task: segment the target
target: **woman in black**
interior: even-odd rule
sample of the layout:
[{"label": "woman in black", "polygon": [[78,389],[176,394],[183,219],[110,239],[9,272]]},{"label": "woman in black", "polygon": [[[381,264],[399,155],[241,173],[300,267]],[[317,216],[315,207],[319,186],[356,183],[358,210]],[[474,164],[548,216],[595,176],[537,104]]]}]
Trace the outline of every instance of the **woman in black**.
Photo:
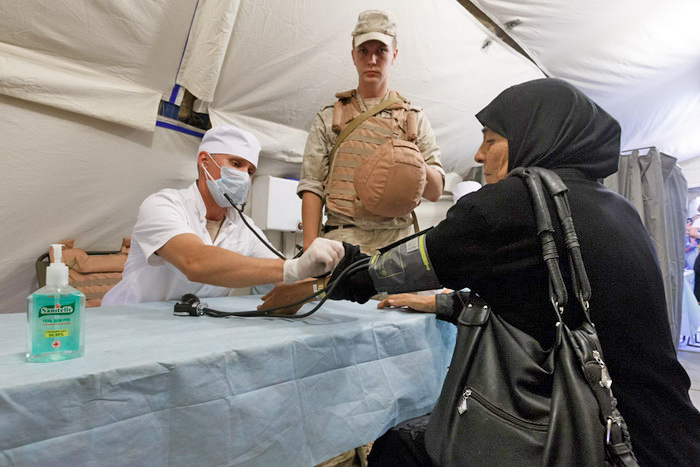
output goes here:
[{"label": "woman in black", "polygon": [[[453,290],[467,287],[485,299],[497,313],[512,324],[536,337],[546,347],[553,341],[554,315],[542,311],[550,309],[547,281],[528,191],[521,179],[505,175],[517,167],[537,166],[554,170],[567,185],[570,204],[592,290],[590,308],[602,345],[620,410],[629,427],[635,454],[641,465],[688,465],[700,462],[700,415],[688,398],[689,378],[677,359],[668,321],[662,279],[652,243],[636,211],[624,198],[606,189],[599,180],[617,171],[620,148],[620,128],[617,121],[571,85],[557,79],[540,79],[508,88],[476,116],[484,127],[484,142],[474,159],[483,163],[487,186],[462,198],[448,211],[446,219],[426,234],[425,243],[434,274],[433,278],[412,278],[408,290],[419,290],[418,281],[433,289],[436,282]],[[364,269],[339,285],[332,297],[364,301],[379,291],[398,291],[384,285]],[[440,297],[443,306],[452,304],[449,297]]]}]

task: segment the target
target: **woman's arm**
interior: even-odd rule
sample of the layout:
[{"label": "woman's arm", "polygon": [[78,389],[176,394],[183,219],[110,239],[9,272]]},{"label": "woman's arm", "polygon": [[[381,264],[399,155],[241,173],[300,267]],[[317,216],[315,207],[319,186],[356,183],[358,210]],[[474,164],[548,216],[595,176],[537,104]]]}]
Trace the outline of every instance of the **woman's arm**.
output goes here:
[{"label": "woman's arm", "polygon": [[438,319],[456,324],[457,319],[464,308],[469,302],[470,293],[458,291],[456,292],[445,292],[435,295],[419,295],[407,293],[392,295],[381,301],[377,306],[380,309],[388,307],[402,308],[406,307],[418,312],[435,313]]}]

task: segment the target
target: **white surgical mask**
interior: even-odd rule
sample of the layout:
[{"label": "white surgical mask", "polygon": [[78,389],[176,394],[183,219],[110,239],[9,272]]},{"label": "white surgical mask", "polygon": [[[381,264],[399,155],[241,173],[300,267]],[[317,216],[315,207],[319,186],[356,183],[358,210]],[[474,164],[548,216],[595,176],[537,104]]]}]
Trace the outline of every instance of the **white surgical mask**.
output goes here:
[{"label": "white surgical mask", "polygon": [[227,167],[220,167],[215,161],[209,154],[210,158],[215,165],[220,168],[220,179],[214,180],[205,167],[201,165],[208,179],[207,185],[210,192],[217,205],[223,208],[229,208],[231,204],[224,195],[225,192],[237,206],[246,200],[250,184],[250,177],[247,173]]}]

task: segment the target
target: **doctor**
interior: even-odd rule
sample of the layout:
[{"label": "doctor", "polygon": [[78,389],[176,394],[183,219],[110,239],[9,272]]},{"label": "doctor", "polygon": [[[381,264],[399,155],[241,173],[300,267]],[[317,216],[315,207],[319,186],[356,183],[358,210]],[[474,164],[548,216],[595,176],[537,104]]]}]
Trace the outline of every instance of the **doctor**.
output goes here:
[{"label": "doctor", "polygon": [[[259,141],[250,133],[230,125],[215,127],[206,132],[199,147],[197,161],[199,178],[188,189],[164,189],[150,196],[142,203],[131,238],[131,247],[121,281],[104,296],[102,306],[181,299],[188,292],[203,297],[227,296],[230,288],[281,282],[289,283],[312,276],[318,276],[333,269],[345,252],[340,242],[318,238],[299,259],[280,260],[260,242],[244,224],[239,213],[233,208],[225,197],[224,192],[238,205],[245,201],[252,176],[256,170],[260,148]],[[249,224],[253,225],[252,219],[246,218]]]}]

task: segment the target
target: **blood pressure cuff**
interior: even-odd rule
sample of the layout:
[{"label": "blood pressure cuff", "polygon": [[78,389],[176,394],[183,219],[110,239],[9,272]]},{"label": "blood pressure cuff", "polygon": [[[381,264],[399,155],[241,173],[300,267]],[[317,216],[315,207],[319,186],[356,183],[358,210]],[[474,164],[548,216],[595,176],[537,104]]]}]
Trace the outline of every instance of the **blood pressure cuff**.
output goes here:
[{"label": "blood pressure cuff", "polygon": [[397,293],[435,289],[442,287],[436,276],[425,245],[425,233],[396,246],[381,254],[372,257],[369,268],[369,274],[377,292]]}]

